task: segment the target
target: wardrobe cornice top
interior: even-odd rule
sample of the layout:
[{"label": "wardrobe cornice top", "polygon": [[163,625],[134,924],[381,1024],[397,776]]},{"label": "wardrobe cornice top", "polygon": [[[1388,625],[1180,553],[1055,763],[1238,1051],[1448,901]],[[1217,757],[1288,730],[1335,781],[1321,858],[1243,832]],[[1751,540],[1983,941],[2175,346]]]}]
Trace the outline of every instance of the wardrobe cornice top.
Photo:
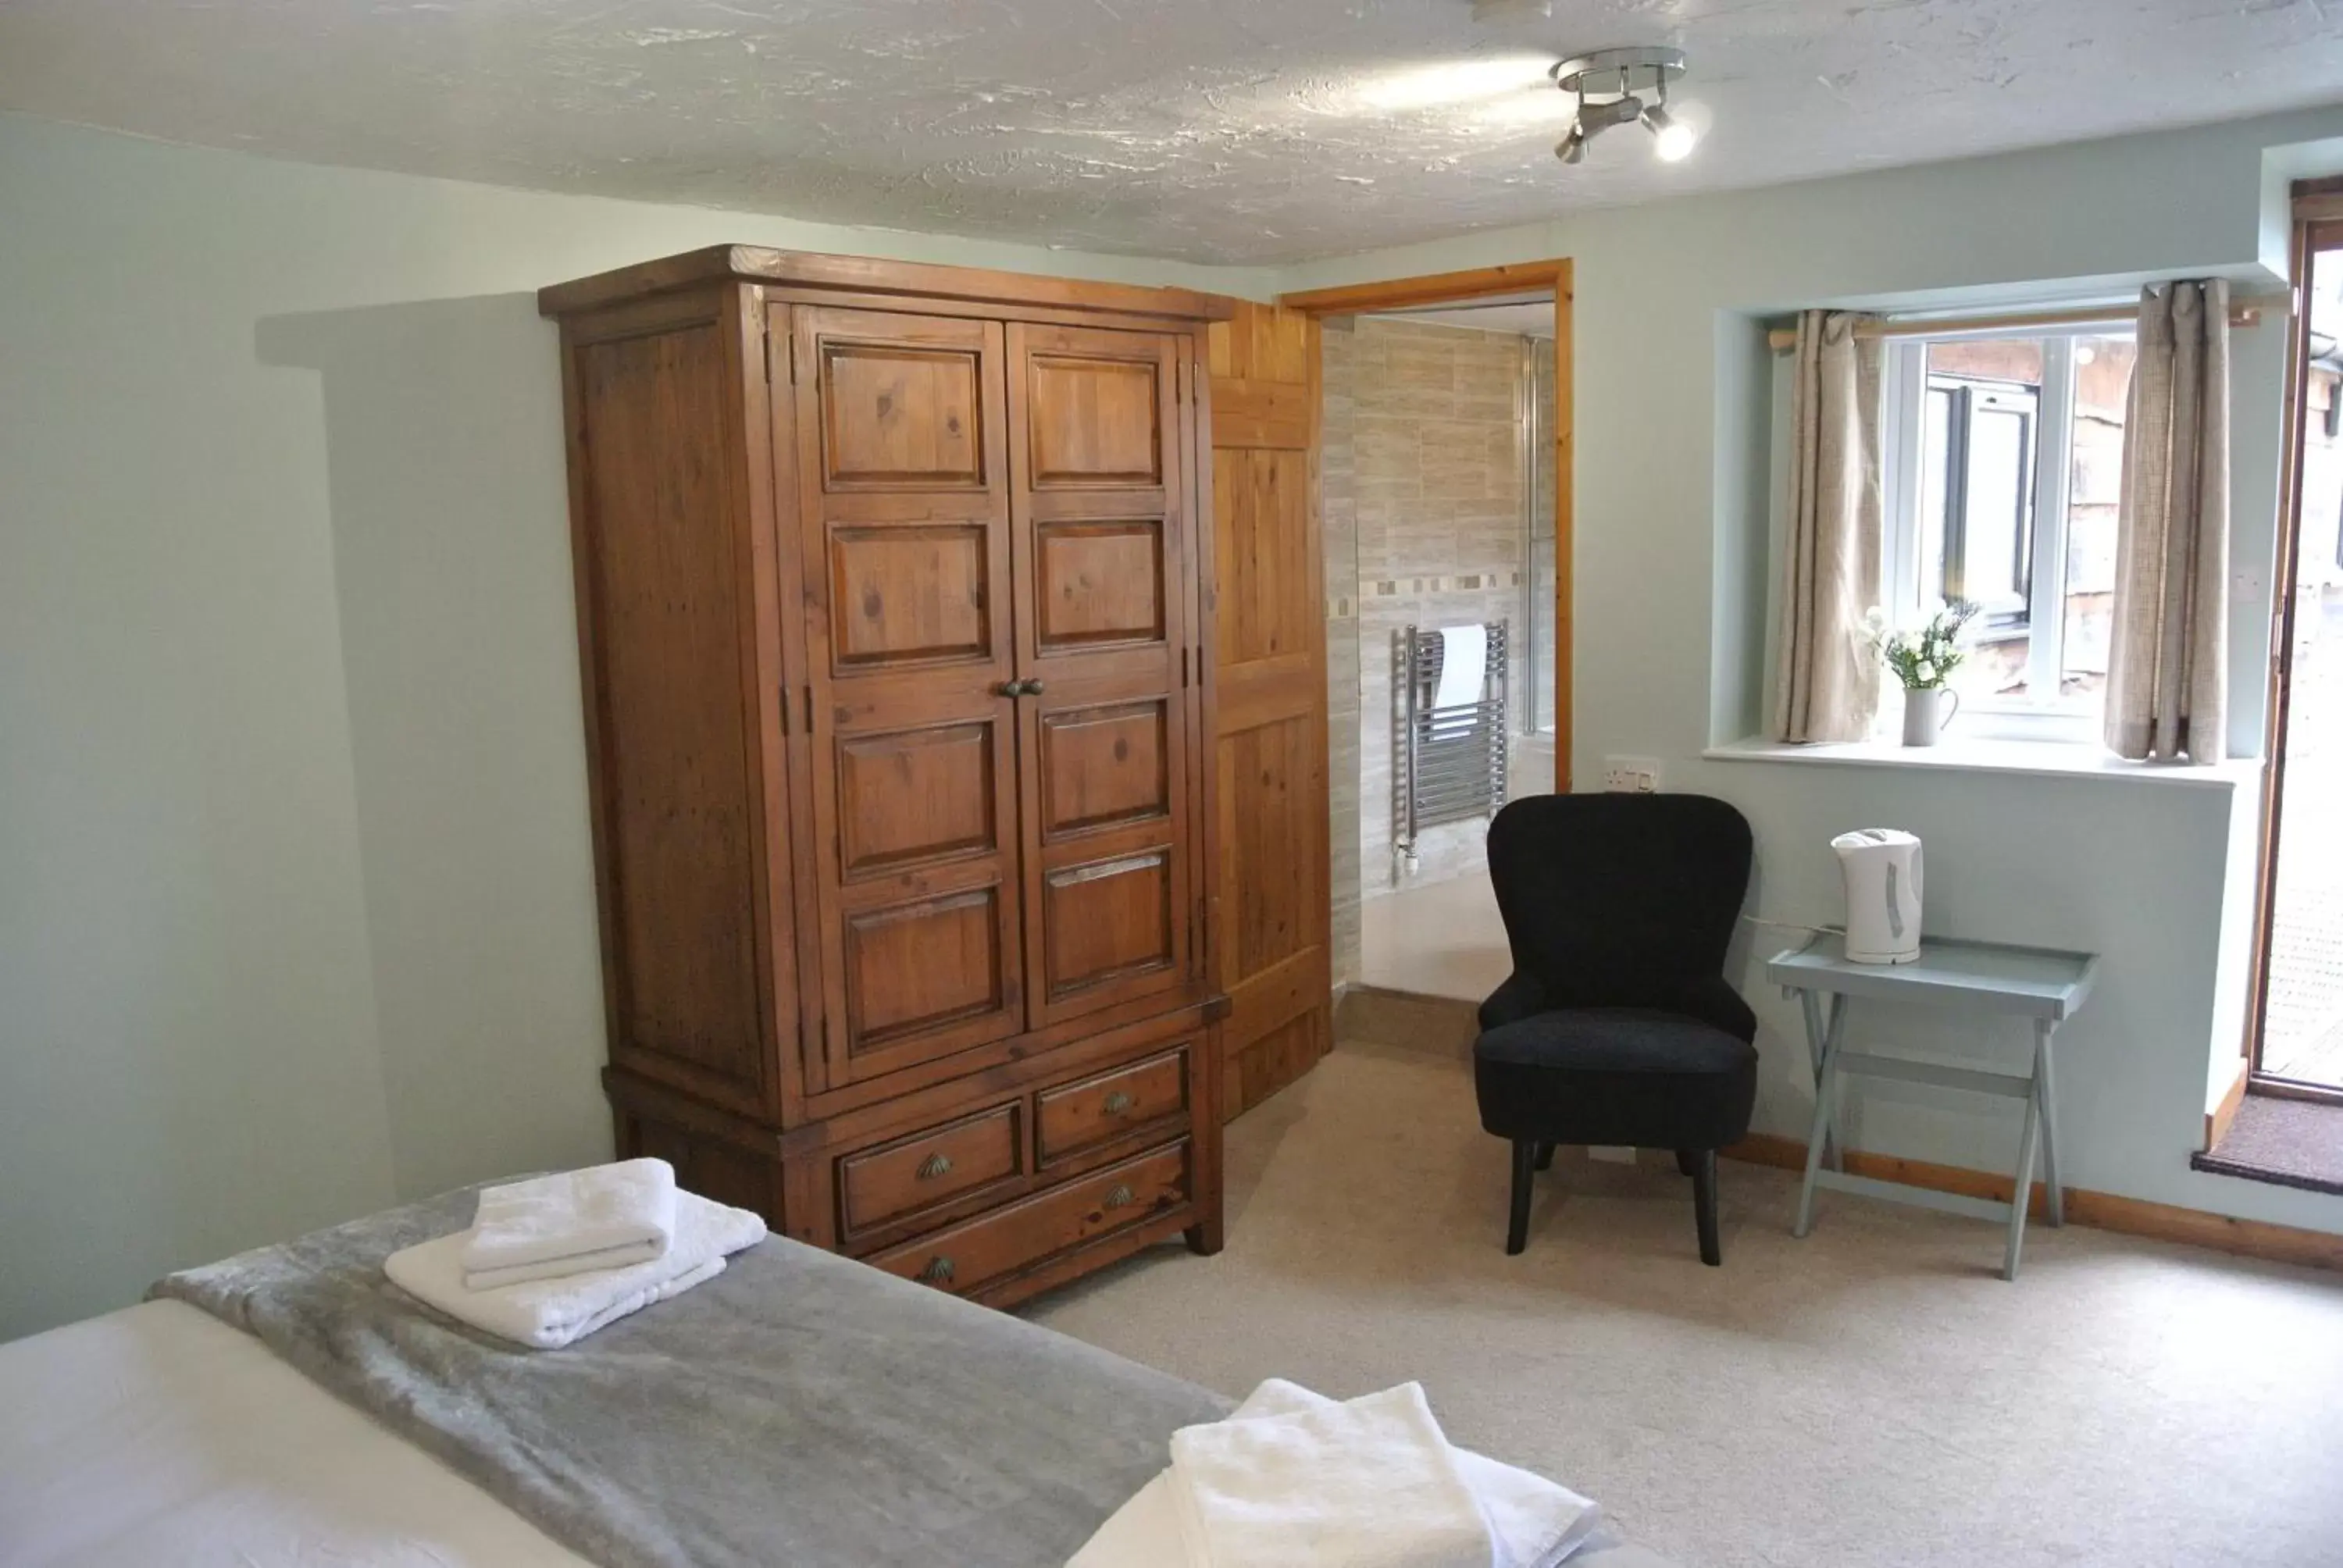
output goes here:
[{"label": "wardrobe cornice top", "polygon": [[1011,272],[742,246],[714,246],[547,286],[537,295],[541,315],[559,317],[650,296],[732,279],[794,288],[960,300],[977,304],[1145,316],[1188,322],[1228,319],[1237,302],[1228,297],[1185,289],[1076,280]]}]

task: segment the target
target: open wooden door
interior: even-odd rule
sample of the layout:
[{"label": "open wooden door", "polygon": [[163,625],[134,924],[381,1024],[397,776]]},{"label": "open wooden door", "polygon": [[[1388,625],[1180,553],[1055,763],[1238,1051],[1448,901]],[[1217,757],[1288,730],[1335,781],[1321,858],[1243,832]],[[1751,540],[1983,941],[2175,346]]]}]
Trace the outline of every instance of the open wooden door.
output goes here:
[{"label": "open wooden door", "polygon": [[1212,325],[1209,344],[1216,628],[1217,720],[1211,756],[1218,771],[1219,860],[1212,874],[1219,912],[1218,980],[1233,1003],[1224,1031],[1223,1114],[1232,1117],[1299,1078],[1332,1047],[1330,845],[1327,658],[1322,538],[1316,496],[1320,410],[1320,327],[1309,315],[1243,303],[1232,319]]}]

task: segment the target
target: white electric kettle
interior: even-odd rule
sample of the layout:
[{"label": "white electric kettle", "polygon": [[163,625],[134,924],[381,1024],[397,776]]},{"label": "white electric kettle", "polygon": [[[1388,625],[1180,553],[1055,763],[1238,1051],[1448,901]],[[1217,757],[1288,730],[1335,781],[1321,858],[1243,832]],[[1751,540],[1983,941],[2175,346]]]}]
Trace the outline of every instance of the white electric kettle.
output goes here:
[{"label": "white electric kettle", "polygon": [[1847,914],[1845,951],[1848,960],[1865,963],[1895,964],[1915,962],[1920,956],[1922,891],[1922,843],[1915,834],[1896,829],[1864,829],[1843,834],[1830,841],[1840,859],[1845,883]]}]

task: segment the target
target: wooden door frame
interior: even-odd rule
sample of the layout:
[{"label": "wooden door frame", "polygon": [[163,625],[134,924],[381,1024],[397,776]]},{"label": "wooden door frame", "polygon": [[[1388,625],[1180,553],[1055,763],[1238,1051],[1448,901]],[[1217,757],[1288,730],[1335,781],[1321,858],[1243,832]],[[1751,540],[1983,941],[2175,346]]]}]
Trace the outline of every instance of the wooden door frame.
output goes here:
[{"label": "wooden door frame", "polygon": [[1538,288],[1551,290],[1554,312],[1555,386],[1554,435],[1554,556],[1556,578],[1554,606],[1554,792],[1568,793],[1572,787],[1573,740],[1574,471],[1574,263],[1563,257],[1308,290],[1282,296],[1274,302],[1281,307],[1321,318],[1513,296]]},{"label": "wooden door frame", "polygon": [[[2307,295],[2319,240],[2343,240],[2343,177],[2296,182],[2291,190],[2290,270],[2296,305],[2288,324],[2279,497],[2262,777],[2262,800],[2244,1062],[2245,1091],[2343,1104],[2343,1089],[2266,1077],[2263,1072],[2284,784],[2284,758],[2291,701],[2298,542],[2307,426],[2311,314]],[[2217,1141],[2235,1110],[2234,1094],[2221,1107],[2227,1115],[2208,1116],[2207,1147]]]}]

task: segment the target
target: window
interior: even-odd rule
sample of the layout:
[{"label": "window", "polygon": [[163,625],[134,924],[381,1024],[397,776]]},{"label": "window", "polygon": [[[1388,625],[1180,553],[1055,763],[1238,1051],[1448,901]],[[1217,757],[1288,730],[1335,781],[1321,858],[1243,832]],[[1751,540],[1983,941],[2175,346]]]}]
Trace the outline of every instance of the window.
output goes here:
[{"label": "window", "polygon": [[[1968,335],[1891,339],[1885,367],[1884,590],[1892,621],[1916,626],[1943,600],[1965,599],[1978,605],[1971,656],[1953,682],[1962,699],[1961,734],[2085,741],[2095,737],[2107,666],[2125,415],[2135,349],[2128,331],[2098,328],[2032,337]],[[1901,719],[1892,693],[1880,716],[1885,729]]]}]

